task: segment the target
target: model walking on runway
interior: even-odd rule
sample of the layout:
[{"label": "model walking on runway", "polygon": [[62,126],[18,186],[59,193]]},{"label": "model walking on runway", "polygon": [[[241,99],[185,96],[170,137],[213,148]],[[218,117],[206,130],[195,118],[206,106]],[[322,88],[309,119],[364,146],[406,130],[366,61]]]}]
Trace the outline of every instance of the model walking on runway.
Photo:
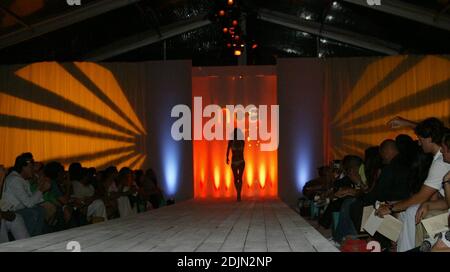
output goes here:
[{"label": "model walking on runway", "polygon": [[244,153],[244,149],[245,143],[244,138],[242,133],[239,129],[235,128],[233,134],[233,140],[229,140],[227,149],[226,158],[226,163],[229,164],[229,153],[231,148],[232,154],[231,166],[234,178],[234,182],[237,193],[237,202],[241,201],[241,193],[243,181],[242,179],[245,166]]}]

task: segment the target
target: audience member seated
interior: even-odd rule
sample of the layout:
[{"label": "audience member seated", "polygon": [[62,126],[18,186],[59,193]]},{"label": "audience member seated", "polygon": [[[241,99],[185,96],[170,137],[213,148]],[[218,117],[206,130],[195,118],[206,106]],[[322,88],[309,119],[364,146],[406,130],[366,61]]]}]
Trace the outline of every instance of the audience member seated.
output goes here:
[{"label": "audience member seated", "polygon": [[[44,193],[43,196],[44,202],[40,204],[46,211],[46,224],[52,227],[56,225],[60,216],[62,212],[61,205],[68,203],[64,196],[59,187],[57,181],[58,176],[58,172],[63,172],[64,170],[63,166],[56,162],[50,162],[42,168],[42,174],[50,180],[50,190]],[[34,191],[32,188],[32,192]]]},{"label": "audience member seated", "polygon": [[364,205],[372,205],[377,201],[396,201],[404,199],[410,196],[411,194],[409,183],[409,172],[411,163],[408,162],[405,158],[408,154],[401,153],[395,140],[385,140],[380,146],[380,155],[382,159],[383,166],[372,190],[360,197]]},{"label": "audience member seated", "polygon": [[138,191],[137,200],[137,209],[138,213],[140,212],[147,211],[148,207],[148,203],[149,204],[151,205],[149,201],[148,200],[148,196],[149,196],[144,189],[145,178],[144,171],[140,170],[137,170],[134,172],[135,182]]},{"label": "audience member seated", "polygon": [[118,176],[116,182],[112,183],[109,188],[109,192],[117,194],[117,203],[120,217],[125,217],[137,213],[137,209],[136,206],[132,207],[130,197],[135,204],[136,200],[136,196],[137,190],[136,185],[134,181],[133,173],[130,168],[124,167],[119,171]]},{"label": "audience member seated", "polygon": [[71,197],[72,187],[69,178],[66,174],[64,170],[64,166],[57,162],[51,162],[46,164],[44,168],[44,173],[51,181],[51,187],[49,191],[44,194],[44,199],[49,205],[53,205],[55,210],[55,215],[52,221],[49,222],[50,227],[55,231],[63,230],[72,227],[80,225],[74,221],[72,217],[73,213],[73,208],[71,205]]},{"label": "audience member seated", "polygon": [[12,171],[6,178],[4,183],[3,200],[11,204],[11,209],[17,214],[21,215],[30,236],[35,236],[43,233],[45,226],[45,210],[39,205],[44,201],[43,194],[50,189],[50,181],[44,176],[39,176],[38,186],[38,190],[32,194],[28,179],[32,178],[34,174],[34,163],[32,153],[24,153],[17,157]]},{"label": "audience member seated", "polygon": [[[416,214],[416,223],[418,227],[416,231],[422,232],[422,236],[418,238],[422,241],[424,236],[423,234],[425,231],[420,223],[422,219],[433,216],[439,215],[443,213],[449,214],[450,202],[450,170],[444,177],[442,182],[445,198],[440,198],[440,197],[436,200],[431,200],[424,203],[420,206]],[[445,134],[443,138],[441,151],[443,156],[444,162],[450,163],[450,134]],[[447,232],[441,233],[441,241],[435,245],[434,249],[439,251],[443,250],[450,249],[450,241]]]},{"label": "audience member seated", "polygon": [[0,223],[0,243],[9,241],[10,239],[17,240],[26,238],[44,233],[57,231],[88,224],[126,216],[147,210],[146,203],[153,208],[157,208],[165,204],[162,190],[158,187],[155,173],[152,171],[145,173],[141,170],[135,172],[125,166],[120,172],[113,166],[101,171],[94,168],[83,168],[80,163],[72,163],[69,167],[68,172],[64,172],[64,166],[58,162],[51,162],[45,165],[39,162],[34,162],[32,153],[24,153],[17,157],[14,166],[7,172],[4,166],[0,165]]},{"label": "audience member seated", "polygon": [[442,188],[442,179],[450,170],[450,164],[444,163],[440,145],[443,137],[444,127],[443,123],[439,120],[435,118],[429,118],[418,124],[402,118],[395,118],[389,122],[391,127],[412,127],[419,139],[419,142],[424,152],[429,153],[433,155],[433,160],[428,175],[419,192],[404,200],[394,203],[384,204],[379,207],[377,214],[382,217],[382,216],[393,213],[399,213],[399,219],[404,223],[397,244],[397,251],[401,252],[410,250],[416,247],[416,214],[420,205],[430,200],[433,195],[437,192],[444,196]]},{"label": "audience member seated", "polygon": [[318,178],[315,179],[307,182],[304,187],[303,190],[303,195],[308,198],[306,199],[313,200],[316,195],[322,195],[327,192],[330,186],[331,186],[332,178],[332,171],[330,167],[328,166],[323,166],[319,168],[318,169]]},{"label": "audience member seated", "polygon": [[99,184],[98,189],[100,193],[103,197],[103,201],[104,201],[107,213],[108,219],[117,218],[119,217],[118,203],[117,200],[119,195],[117,193],[109,191],[112,186],[116,187],[115,183],[118,175],[117,167],[112,166],[107,168],[102,172],[101,177],[102,175],[102,180]]},{"label": "audience member seated", "polygon": [[363,164],[362,159],[356,156],[348,155],[343,160],[343,171],[344,177],[333,182],[333,193],[331,196],[332,200],[319,220],[320,225],[326,228],[330,228],[332,220],[332,216],[333,212],[339,212],[343,203],[347,198],[351,198],[357,195],[360,190],[364,190],[366,186],[365,182],[360,175],[360,169]]},{"label": "audience member seated", "polygon": [[[9,241],[8,233],[12,233],[11,234],[16,241],[21,239],[28,238],[29,234],[22,217],[14,212],[9,210],[12,206],[0,198],[0,222],[1,220],[0,229],[0,243],[7,242]],[[3,165],[0,165],[0,188],[3,188],[4,181],[6,174],[6,170]],[[2,192],[0,191],[0,197]]]},{"label": "audience member seated", "polygon": [[81,215],[85,217],[88,222],[93,222],[104,221],[108,220],[105,205],[100,196],[96,192],[95,188],[90,182],[90,178],[88,174],[88,169],[82,168],[80,164],[72,164],[69,169],[70,180],[72,181],[73,191],[72,197],[73,199],[72,204],[73,202],[74,209],[79,211]]},{"label": "audience member seated", "polygon": [[[450,231],[448,228],[448,230],[441,233],[440,237],[437,241],[433,246],[432,251],[437,252],[450,252]],[[450,207],[450,171],[445,177],[443,183],[446,197],[447,207]],[[450,226],[450,210],[449,208],[448,213],[447,226]],[[450,160],[447,160],[448,163]]]},{"label": "audience member seated", "polygon": [[[376,201],[396,201],[404,199],[410,196],[410,187],[408,181],[410,165],[404,158],[404,154],[399,153],[396,141],[389,139],[382,142],[379,149],[383,165],[377,179],[374,183],[373,188],[366,193],[354,199],[349,199],[344,203],[342,207],[335,239],[339,242],[346,236],[356,236],[361,228],[361,223],[364,206],[374,205]],[[377,237],[383,248],[389,248],[391,243],[387,240],[377,236]]]},{"label": "audience member seated", "polygon": [[375,182],[378,178],[380,174],[382,166],[382,160],[379,149],[381,147],[377,146],[373,146],[368,148],[367,148],[364,153],[364,167],[365,175],[367,179],[367,186],[369,191],[375,186]]},{"label": "audience member seated", "polygon": [[156,209],[166,204],[164,199],[164,195],[162,191],[158,186],[158,182],[157,180],[156,173],[152,170],[154,169],[148,168],[145,174],[144,184],[143,187],[145,194],[148,198],[147,199],[151,204],[153,209]]}]

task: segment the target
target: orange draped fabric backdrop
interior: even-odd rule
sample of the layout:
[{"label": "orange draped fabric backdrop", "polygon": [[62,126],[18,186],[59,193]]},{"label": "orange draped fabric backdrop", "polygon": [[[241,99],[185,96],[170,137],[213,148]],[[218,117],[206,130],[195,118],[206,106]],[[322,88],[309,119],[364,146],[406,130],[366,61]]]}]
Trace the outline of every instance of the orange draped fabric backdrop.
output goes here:
[{"label": "orange draped fabric backdrop", "polygon": [[20,66],[9,66],[1,67],[0,90],[0,149],[0,163],[10,167],[18,154],[28,151],[32,152],[36,160],[41,161],[57,160],[65,164],[80,160],[85,166],[105,167],[115,162],[118,167],[126,166],[141,167],[146,155],[144,150],[136,148],[141,137],[147,134],[142,121],[137,116],[124,92],[112,73],[107,69],[95,63],[65,63],[47,62]]},{"label": "orange draped fabric backdrop", "polygon": [[192,95],[192,67],[190,61],[155,61],[134,63],[92,63],[84,62],[66,63],[46,62],[22,65],[0,66],[0,163],[8,167],[13,165],[16,156],[24,152],[32,152],[36,160],[46,162],[56,160],[67,166],[73,162],[80,162],[86,167],[95,167],[100,170],[112,165],[137,169],[153,168],[165,195],[179,200],[193,198],[192,165],[192,143],[188,141],[176,141],[171,136],[171,126],[175,120],[171,116],[171,111],[174,106],[181,104],[190,106]]},{"label": "orange draped fabric backdrop", "polygon": [[[246,106],[252,104],[256,106],[263,105],[277,105],[277,100],[275,67],[249,67],[193,68],[193,97],[202,97],[203,107],[212,104],[216,104],[223,108],[227,105],[241,105]],[[193,140],[194,187],[195,198],[235,198],[236,192],[234,188],[233,177],[230,165],[226,165],[227,140],[221,140],[209,141],[205,140]],[[277,196],[277,151],[261,151],[259,147],[261,142],[257,140],[248,141],[246,138],[244,153],[245,167],[243,178],[242,196],[246,197],[269,198]],[[204,125],[210,118],[203,118]],[[268,124],[270,132],[272,124]],[[246,137],[248,136],[248,131],[246,130]],[[231,150],[229,159],[231,160]]]},{"label": "orange draped fabric backdrop", "polygon": [[404,133],[416,138],[412,130],[404,129],[390,130],[385,124],[395,116],[401,116],[414,121],[419,121],[429,117],[437,117],[449,125],[450,121],[450,56],[428,56],[398,56],[379,58],[346,58],[326,59],[325,64],[325,96],[324,107],[327,107],[327,115],[324,119],[325,133],[324,145],[326,162],[334,158],[340,159],[347,154],[354,154],[363,156],[364,150],[370,146],[379,145],[384,139],[394,138],[399,134]]}]

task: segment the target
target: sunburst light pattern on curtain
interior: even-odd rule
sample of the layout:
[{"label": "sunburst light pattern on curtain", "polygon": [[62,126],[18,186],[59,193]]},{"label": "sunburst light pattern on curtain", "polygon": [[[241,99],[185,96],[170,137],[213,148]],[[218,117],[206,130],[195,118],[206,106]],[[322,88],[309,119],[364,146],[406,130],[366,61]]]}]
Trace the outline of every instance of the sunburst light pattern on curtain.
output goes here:
[{"label": "sunburst light pattern on curtain", "polygon": [[146,155],[144,136],[148,133],[133,109],[120,85],[111,72],[97,63],[63,63],[49,62],[19,66],[1,67],[0,82],[0,158],[0,163],[10,167],[14,162],[15,157],[22,152],[32,152],[36,160],[43,161],[59,161],[66,165],[75,161],[101,169],[111,165],[139,168],[144,162]]},{"label": "sunburst light pattern on curtain", "polygon": [[365,149],[371,146],[380,144],[384,139],[393,138],[402,133],[416,138],[412,130],[402,129],[391,130],[386,125],[389,120],[396,116],[401,116],[410,120],[419,121],[429,117],[437,117],[449,125],[450,119],[450,58],[446,56],[396,56],[383,58],[365,58],[333,59],[327,60],[326,66],[325,87],[326,99],[325,104],[329,109],[329,114],[326,118],[328,125],[325,133],[328,137],[325,143],[325,157],[327,161],[333,158],[341,158],[347,154],[363,155]]}]

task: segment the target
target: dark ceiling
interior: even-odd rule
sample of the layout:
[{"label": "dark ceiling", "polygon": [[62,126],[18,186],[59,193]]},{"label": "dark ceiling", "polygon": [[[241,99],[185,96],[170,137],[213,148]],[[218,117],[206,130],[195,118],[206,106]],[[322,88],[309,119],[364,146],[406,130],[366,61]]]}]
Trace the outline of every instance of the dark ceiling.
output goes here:
[{"label": "dark ceiling", "polygon": [[[283,0],[279,1],[235,0],[229,5],[227,0],[80,0],[82,5],[68,5],[67,0],[0,0],[0,63],[5,64],[44,61],[68,61],[85,60],[108,61],[130,61],[192,59],[193,66],[210,66],[243,64],[254,65],[274,65],[277,57],[331,57],[378,56],[400,54],[450,54],[450,0],[381,0],[381,6],[369,6],[366,0]],[[234,40],[222,28],[231,26],[235,18],[238,22],[236,30],[241,29],[240,38],[235,46],[243,52],[240,57],[235,56]],[[220,16],[220,10],[224,10],[226,15]]]}]

